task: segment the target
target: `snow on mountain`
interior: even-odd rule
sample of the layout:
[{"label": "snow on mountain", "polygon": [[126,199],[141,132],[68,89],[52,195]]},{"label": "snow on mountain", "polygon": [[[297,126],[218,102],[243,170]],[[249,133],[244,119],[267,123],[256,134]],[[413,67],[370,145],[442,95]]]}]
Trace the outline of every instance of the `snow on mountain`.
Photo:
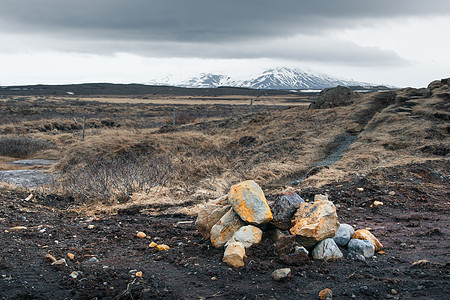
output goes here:
[{"label": "snow on mountain", "polygon": [[242,83],[242,86],[257,89],[321,89],[330,87],[334,87],[338,85],[348,86],[365,85],[369,85],[366,83],[362,83],[353,81],[341,80],[330,76],[311,73],[296,69],[286,68],[288,67],[282,67],[280,68],[270,69],[265,71],[261,74]]},{"label": "snow on mountain", "polygon": [[232,79],[231,77],[224,75],[219,75],[208,73],[206,74],[201,74],[200,76],[196,77],[193,78],[179,85],[183,87],[208,88],[214,88],[222,86],[239,86],[239,84],[233,80]]},{"label": "snow on mountain", "polygon": [[241,87],[257,89],[277,89],[292,90],[303,89],[320,90],[325,88],[334,87],[339,85],[346,86],[373,86],[371,84],[349,80],[344,80],[328,76],[286,67],[269,69],[258,75],[243,81],[234,80],[230,77],[226,75],[220,75],[209,73],[204,73],[198,76],[182,82],[176,82],[169,77],[163,79],[158,82],[160,84],[169,85],[192,88],[216,88],[221,86],[236,87]]}]

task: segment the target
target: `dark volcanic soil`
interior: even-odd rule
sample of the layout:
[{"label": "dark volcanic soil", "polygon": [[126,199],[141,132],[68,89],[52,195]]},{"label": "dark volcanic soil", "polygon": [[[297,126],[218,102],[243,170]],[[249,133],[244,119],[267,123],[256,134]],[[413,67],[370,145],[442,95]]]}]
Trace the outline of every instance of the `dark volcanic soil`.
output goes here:
[{"label": "dark volcanic soil", "polygon": [[[385,247],[386,254],[376,254],[376,258],[360,261],[346,258],[333,262],[311,261],[298,265],[289,265],[293,275],[288,282],[275,282],[270,275],[275,269],[289,266],[281,259],[280,248],[274,247],[267,236],[261,244],[249,249],[244,268],[234,269],[221,262],[223,250],[214,249],[208,241],[203,241],[191,222],[195,219],[184,215],[169,215],[149,216],[137,210],[121,211],[115,215],[83,216],[66,208],[73,204],[59,197],[35,197],[29,201],[24,200],[29,193],[0,190],[0,295],[2,299],[235,299],[316,299],[320,290],[330,288],[337,299],[446,299],[450,288],[448,256],[449,252],[449,162],[442,160],[419,165],[413,164],[401,169],[387,168],[320,188],[297,191],[305,198],[311,200],[315,193],[326,193],[337,206],[340,221],[361,228],[369,227]],[[58,259],[65,258],[69,266],[54,266],[44,258],[47,253]],[[169,245],[169,250],[160,252],[147,246],[152,241]],[[135,237],[138,231],[144,231],[151,239]],[[422,259],[430,261],[416,266],[411,264]],[[383,202],[381,206],[369,207],[375,200]],[[75,279],[69,276],[74,270],[81,274]],[[143,271],[142,279],[134,277],[136,271]],[[26,226],[26,229],[13,230],[13,226]],[[66,256],[69,252],[76,256],[72,261]],[[99,262],[89,262],[95,256]]]}]

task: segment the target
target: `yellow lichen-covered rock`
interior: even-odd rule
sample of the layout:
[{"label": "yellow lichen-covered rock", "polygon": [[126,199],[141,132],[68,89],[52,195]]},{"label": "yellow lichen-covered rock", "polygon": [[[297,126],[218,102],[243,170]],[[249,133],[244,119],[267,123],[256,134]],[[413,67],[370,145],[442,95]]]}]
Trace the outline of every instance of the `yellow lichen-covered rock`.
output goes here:
[{"label": "yellow lichen-covered rock", "polygon": [[220,219],[231,207],[227,201],[227,195],[212,201],[206,204],[198,213],[197,218],[195,222],[195,225],[197,229],[202,235],[205,239],[210,238],[210,233],[211,229]]},{"label": "yellow lichen-covered rock", "polygon": [[163,251],[168,250],[171,248],[167,245],[163,244],[159,245],[157,245],[156,248],[158,251]]},{"label": "yellow lichen-covered rock", "polygon": [[152,241],[149,245],[149,248],[153,248],[157,246],[157,243],[153,242]]},{"label": "yellow lichen-covered rock", "polygon": [[290,228],[290,233],[297,236],[296,238],[304,247],[310,247],[315,245],[325,239],[334,237],[340,225],[338,221],[335,205],[330,201],[323,200],[310,203],[301,203],[294,216],[292,222],[293,227]]},{"label": "yellow lichen-covered rock", "polygon": [[228,200],[234,210],[244,222],[254,225],[261,225],[269,222],[274,218],[261,188],[253,180],[248,180],[232,186],[230,190]]},{"label": "yellow lichen-covered rock", "polygon": [[375,247],[375,251],[380,251],[383,247],[383,246],[379,240],[368,230],[364,229],[358,229],[360,230],[356,230],[352,237],[354,239],[367,240],[373,243]]},{"label": "yellow lichen-covered rock", "polygon": [[139,232],[135,235],[139,238],[145,238],[147,235],[143,232]]},{"label": "yellow lichen-covered rock", "polygon": [[226,246],[234,242],[239,242],[243,244],[245,248],[249,248],[251,246],[260,242],[262,238],[263,233],[261,229],[255,226],[251,225],[247,225],[240,228],[225,245]]},{"label": "yellow lichen-covered rock", "polygon": [[245,225],[245,224],[235,212],[231,208],[212,228],[210,232],[212,245],[217,248],[223,247],[227,241],[231,238],[236,231],[240,228]]},{"label": "yellow lichen-covered rock", "polygon": [[226,248],[225,253],[224,251],[223,262],[224,262],[231,266],[236,267],[240,267],[244,266],[244,262],[243,260],[245,256],[245,248],[243,244],[239,242],[234,242],[229,244]]}]

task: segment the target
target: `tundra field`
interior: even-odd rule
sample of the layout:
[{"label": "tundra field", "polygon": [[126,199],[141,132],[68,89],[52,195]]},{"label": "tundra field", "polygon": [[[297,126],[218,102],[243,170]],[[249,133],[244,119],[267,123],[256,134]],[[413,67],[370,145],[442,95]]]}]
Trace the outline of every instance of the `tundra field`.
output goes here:
[{"label": "tundra field", "polygon": [[[408,88],[362,94],[338,87],[316,95],[277,91],[262,92],[244,89],[180,90],[154,93],[110,92],[104,87],[83,93],[83,89],[40,90],[20,89],[12,91],[0,90],[0,291],[1,299],[317,299],[320,291],[329,287],[336,299],[446,299],[449,291],[450,177],[450,88],[448,79],[433,82],[425,89]],[[243,267],[234,268],[221,261],[225,251],[213,247],[209,239],[203,237],[194,225],[198,213],[207,202],[228,194],[231,186],[245,180],[254,180],[262,189],[270,206],[284,192],[295,192],[307,201],[312,202],[316,194],[324,194],[335,204],[340,223],[350,224],[356,229],[369,229],[385,247],[371,258],[357,259],[342,248],[343,258],[336,260],[288,259],[294,252],[294,239],[277,237],[273,224],[264,225],[263,241],[247,249]],[[272,279],[272,272],[281,268],[291,268],[291,276],[281,282]],[[48,165],[27,165],[11,162],[35,159],[51,161]],[[21,181],[22,170],[29,170],[36,180]],[[170,249],[162,251],[148,245],[153,242],[168,245]],[[137,232],[144,232],[147,237],[139,238]],[[66,262],[52,264],[53,258]]]}]

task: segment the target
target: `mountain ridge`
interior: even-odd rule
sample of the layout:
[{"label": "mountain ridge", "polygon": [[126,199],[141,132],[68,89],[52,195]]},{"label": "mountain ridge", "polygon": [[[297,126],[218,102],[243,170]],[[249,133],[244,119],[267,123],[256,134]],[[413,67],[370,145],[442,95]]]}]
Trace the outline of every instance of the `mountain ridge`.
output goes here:
[{"label": "mountain ridge", "polygon": [[179,84],[177,86],[192,88],[216,88],[221,86],[242,87],[256,89],[277,89],[281,90],[320,89],[334,87],[339,85],[346,86],[366,86],[368,87],[376,85],[368,83],[341,79],[334,77],[287,67],[279,67],[265,70],[260,74],[254,76],[246,80],[235,80],[230,76],[221,74],[203,73]]}]

